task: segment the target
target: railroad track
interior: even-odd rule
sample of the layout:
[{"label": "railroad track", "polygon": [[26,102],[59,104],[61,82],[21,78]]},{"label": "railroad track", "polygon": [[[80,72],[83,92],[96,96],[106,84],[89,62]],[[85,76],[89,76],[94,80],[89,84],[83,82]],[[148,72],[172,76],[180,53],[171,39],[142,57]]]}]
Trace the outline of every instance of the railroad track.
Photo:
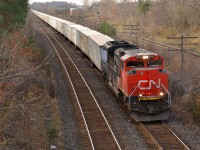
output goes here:
[{"label": "railroad track", "polygon": [[36,21],[41,30],[47,38],[51,44],[55,51],[67,76],[71,86],[71,91],[73,92],[73,96],[71,96],[72,101],[76,101],[78,106],[79,112],[77,117],[79,122],[80,127],[81,146],[82,149],[104,149],[113,150],[118,149],[122,150],[108,122],[92,92],[78,68],[73,61],[69,55],[65,50],[62,45],[53,35],[52,30],[47,29],[41,22],[41,20],[36,19]]},{"label": "railroad track", "polygon": [[178,138],[173,131],[162,122],[155,122],[153,123],[138,123],[138,127],[143,136],[146,140],[146,142],[151,149],[166,150],[189,150],[189,148],[182,142],[180,138]]},{"label": "railroad track", "polygon": [[[72,89],[74,101],[77,101],[77,108],[81,112],[78,114],[80,128],[81,140],[82,145],[81,146],[82,149],[110,149],[108,150],[122,149],[102,111],[90,89],[77,67],[70,57],[64,49],[61,43],[55,39],[53,35],[51,30],[45,28],[42,24],[37,21],[39,26],[40,26],[42,31],[50,42],[62,64],[63,67],[69,79]],[[167,126],[162,123],[151,123],[145,124],[139,123],[138,125],[140,131],[143,135],[150,149],[183,149],[188,150],[189,148],[170,130]]]}]

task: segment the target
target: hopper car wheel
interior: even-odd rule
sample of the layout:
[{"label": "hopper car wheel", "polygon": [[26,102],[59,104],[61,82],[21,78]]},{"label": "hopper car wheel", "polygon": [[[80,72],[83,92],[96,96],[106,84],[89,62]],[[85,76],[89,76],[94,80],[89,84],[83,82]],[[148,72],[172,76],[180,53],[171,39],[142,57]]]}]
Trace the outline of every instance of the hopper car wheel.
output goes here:
[{"label": "hopper car wheel", "polygon": [[102,71],[102,76],[105,82],[108,83],[108,80],[105,73],[103,72]]},{"label": "hopper car wheel", "polygon": [[92,60],[90,60],[90,67],[93,68],[94,68],[94,62],[93,64]]},{"label": "hopper car wheel", "polygon": [[121,91],[118,95],[118,100],[121,102],[123,102],[123,93]]},{"label": "hopper car wheel", "polygon": [[81,57],[84,57],[84,54],[82,50],[81,53]]}]

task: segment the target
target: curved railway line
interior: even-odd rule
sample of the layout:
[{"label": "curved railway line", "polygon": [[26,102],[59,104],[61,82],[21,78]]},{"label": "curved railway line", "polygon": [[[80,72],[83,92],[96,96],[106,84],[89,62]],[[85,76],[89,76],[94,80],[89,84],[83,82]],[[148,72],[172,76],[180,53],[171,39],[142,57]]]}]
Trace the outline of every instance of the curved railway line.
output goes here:
[{"label": "curved railway line", "polygon": [[82,143],[81,147],[84,149],[114,149],[112,150],[117,149],[122,150],[107,120],[93,94],[91,90],[78,68],[65,50],[59,42],[59,41],[55,39],[51,32],[47,29],[37,20],[36,19],[37,24],[38,24],[42,31],[49,41],[53,47],[64,69],[73,90],[74,96],[73,98],[76,99],[78,105],[80,110],[81,114],[82,117],[79,117],[79,121],[81,133],[81,143]]},{"label": "curved railway line", "polygon": [[[77,107],[75,112],[79,111],[78,115],[79,121],[78,119],[81,133],[81,140],[82,146],[81,144],[82,149],[106,149],[113,150],[117,149],[121,150],[122,149],[109,124],[95,97],[78,68],[70,57],[70,56],[65,50],[62,45],[53,35],[50,30],[40,23],[42,21],[35,18],[38,25],[43,33],[47,38],[53,47],[63,67],[65,72],[71,85],[71,91],[73,91],[72,101],[76,101],[78,107]],[[167,127],[163,122],[158,122],[154,123],[138,123],[137,127],[139,131],[142,135],[150,149],[157,149],[161,150],[166,149],[178,149],[189,150],[189,148],[174,134],[172,130]]]}]

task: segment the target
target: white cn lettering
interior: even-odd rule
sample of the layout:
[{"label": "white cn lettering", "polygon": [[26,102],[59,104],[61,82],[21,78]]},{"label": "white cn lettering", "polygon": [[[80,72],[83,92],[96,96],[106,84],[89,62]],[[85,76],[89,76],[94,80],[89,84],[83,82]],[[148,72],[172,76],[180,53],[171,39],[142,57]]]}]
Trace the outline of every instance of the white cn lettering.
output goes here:
[{"label": "white cn lettering", "polygon": [[156,84],[156,82],[152,80],[149,81],[149,83],[148,87],[142,87],[141,84],[144,83],[148,83],[148,80],[140,80],[138,83],[138,88],[141,90],[150,90],[152,88],[152,84],[156,86],[156,88],[160,88],[161,86],[160,79],[158,79],[158,84]]}]

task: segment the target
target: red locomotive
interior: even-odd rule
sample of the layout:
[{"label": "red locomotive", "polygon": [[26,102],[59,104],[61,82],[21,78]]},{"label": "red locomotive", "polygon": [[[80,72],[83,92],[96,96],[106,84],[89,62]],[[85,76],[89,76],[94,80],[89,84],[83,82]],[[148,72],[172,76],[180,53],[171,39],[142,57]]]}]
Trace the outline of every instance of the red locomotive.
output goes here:
[{"label": "red locomotive", "polygon": [[102,56],[106,53],[107,58],[103,61],[102,62],[103,73],[110,85],[118,96],[128,107],[131,113],[131,116],[137,121],[146,121],[163,120],[167,120],[170,115],[170,111],[171,97],[168,91],[168,75],[164,69],[164,62],[163,57],[159,56],[159,55],[140,48],[134,45],[124,41],[112,41],[105,44],[102,51]]}]

